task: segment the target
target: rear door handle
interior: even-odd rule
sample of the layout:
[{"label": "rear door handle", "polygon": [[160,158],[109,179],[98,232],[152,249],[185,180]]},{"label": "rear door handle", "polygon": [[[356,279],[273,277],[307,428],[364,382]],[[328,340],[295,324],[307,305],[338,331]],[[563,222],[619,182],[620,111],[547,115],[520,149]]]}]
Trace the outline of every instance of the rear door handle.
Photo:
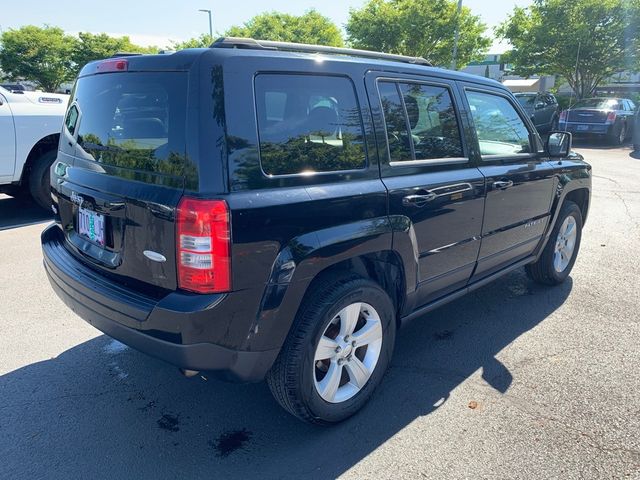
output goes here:
[{"label": "rear door handle", "polygon": [[416,194],[410,195],[403,197],[402,202],[404,206],[412,206],[421,207],[425,205],[429,202],[435,199],[438,195],[432,192],[428,192],[424,194]]},{"label": "rear door handle", "polygon": [[505,189],[510,187],[514,185],[512,180],[501,180],[493,182],[493,188],[498,189]]}]

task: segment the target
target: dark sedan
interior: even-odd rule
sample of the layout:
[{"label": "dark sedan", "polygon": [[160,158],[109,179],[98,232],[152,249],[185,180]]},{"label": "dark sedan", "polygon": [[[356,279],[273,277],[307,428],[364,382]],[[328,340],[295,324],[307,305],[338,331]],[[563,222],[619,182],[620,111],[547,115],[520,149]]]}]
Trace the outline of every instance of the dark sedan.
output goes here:
[{"label": "dark sedan", "polygon": [[634,124],[634,117],[635,105],[630,99],[612,98],[590,98],[580,100],[569,109],[561,112],[559,120],[559,128],[570,132],[575,135],[585,134],[604,136],[613,144],[621,145],[632,135]]}]

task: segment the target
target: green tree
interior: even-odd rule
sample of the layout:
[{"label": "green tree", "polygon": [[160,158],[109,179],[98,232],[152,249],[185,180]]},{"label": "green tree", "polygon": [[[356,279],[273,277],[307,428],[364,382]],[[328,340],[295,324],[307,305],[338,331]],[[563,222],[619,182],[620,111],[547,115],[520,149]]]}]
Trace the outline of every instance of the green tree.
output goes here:
[{"label": "green tree", "polygon": [[457,60],[459,68],[482,56],[491,43],[490,39],[484,35],[486,28],[478,16],[472,14],[469,8],[463,7],[458,18],[456,0],[371,0],[360,9],[350,9],[350,17],[346,26],[349,41],[353,47],[412,56],[423,56],[436,65],[447,66],[451,64],[456,21],[459,25],[459,38]]},{"label": "green tree", "polygon": [[66,35],[61,28],[48,26],[40,27],[31,25],[5,31],[0,37],[1,46],[0,53],[0,68],[11,78],[23,78],[33,81],[42,89],[48,91],[54,91],[64,82],[73,78],[73,65],[72,54],[77,41],[75,37]]},{"label": "green tree", "polygon": [[192,38],[186,41],[182,42],[173,42],[171,48],[174,50],[180,50],[190,48],[206,48],[210,46],[213,42],[214,38],[208,34],[203,34],[198,37]]},{"label": "green tree", "polygon": [[277,12],[272,12],[260,14],[252,18],[242,26],[235,26],[226,31],[225,36],[242,37],[248,37],[256,39],[326,45],[331,46],[343,46],[343,40],[340,30],[331,20],[312,9],[300,16],[293,15]]},{"label": "green tree", "polygon": [[158,51],[157,47],[144,47],[133,44],[128,36],[116,37],[112,37],[104,33],[96,34],[82,32],[78,34],[79,39],[75,44],[72,55],[73,62],[75,65],[75,72],[79,71],[88,62],[109,57],[119,52],[138,53],[155,53]]},{"label": "green tree", "polygon": [[622,70],[633,70],[638,68],[638,50],[640,46],[638,26],[640,22],[640,0],[539,0],[527,8],[516,7],[506,21],[495,30],[498,36],[509,41],[514,48],[505,55],[504,60],[514,65],[514,72],[524,76],[535,74],[563,76],[579,98],[590,96],[596,87],[609,77]]}]

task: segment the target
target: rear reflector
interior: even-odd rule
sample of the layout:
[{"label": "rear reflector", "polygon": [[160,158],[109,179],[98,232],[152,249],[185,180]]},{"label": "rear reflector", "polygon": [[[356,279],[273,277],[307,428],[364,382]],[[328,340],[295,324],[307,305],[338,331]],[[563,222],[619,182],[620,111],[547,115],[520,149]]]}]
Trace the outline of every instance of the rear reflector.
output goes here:
[{"label": "rear reflector", "polygon": [[101,73],[127,71],[128,67],[128,61],[121,59],[110,59],[100,62],[96,67],[96,73]]},{"label": "rear reflector", "polygon": [[222,200],[205,200],[183,197],[178,206],[177,213],[177,256],[178,284],[179,288],[199,293],[219,293],[231,291],[230,232],[230,219],[227,204]]}]

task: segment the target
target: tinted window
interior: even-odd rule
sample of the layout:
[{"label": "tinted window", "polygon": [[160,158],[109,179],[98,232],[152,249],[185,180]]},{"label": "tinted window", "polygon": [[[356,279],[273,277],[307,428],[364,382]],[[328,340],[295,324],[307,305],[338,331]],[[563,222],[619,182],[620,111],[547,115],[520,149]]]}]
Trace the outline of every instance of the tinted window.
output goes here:
[{"label": "tinted window", "polygon": [[79,114],[76,106],[72,105],[67,114],[65,121],[65,125],[71,135],[74,135]]},{"label": "tinted window", "polygon": [[532,107],[535,105],[537,97],[535,94],[525,94],[523,95],[516,95],[516,98],[520,104],[524,107]]},{"label": "tinted window", "polygon": [[403,105],[397,85],[389,82],[380,82],[379,88],[385,121],[390,158],[391,162],[413,159],[406,118]]},{"label": "tinted window", "polygon": [[463,156],[460,133],[451,97],[447,88],[414,83],[401,83],[381,82],[379,86],[387,133],[391,161],[437,159]]},{"label": "tinted window", "polygon": [[185,132],[187,75],[183,73],[123,73],[103,74],[80,78],[76,88],[76,100],[82,115],[78,127],[78,145],[98,162],[141,171],[155,172],[173,175],[183,175],[187,164],[185,152]]},{"label": "tinted window", "polygon": [[490,94],[471,91],[466,92],[479,143],[481,155],[509,155],[531,152],[529,137],[529,133],[523,121],[511,103],[504,97]]},{"label": "tinted window", "polygon": [[596,98],[592,98],[590,99],[586,99],[579,101],[572,106],[572,108],[589,108],[600,109],[619,110],[621,107],[618,101],[614,99]]},{"label": "tinted window", "polygon": [[361,117],[353,85],[349,79],[341,77],[298,75],[271,75],[263,74],[257,76],[255,82],[261,165],[267,175],[278,175],[360,169],[366,166]]},{"label": "tinted window", "polygon": [[415,160],[459,157],[463,156],[460,134],[451,96],[447,88],[414,83],[407,84],[399,83],[405,106],[415,152]]}]

